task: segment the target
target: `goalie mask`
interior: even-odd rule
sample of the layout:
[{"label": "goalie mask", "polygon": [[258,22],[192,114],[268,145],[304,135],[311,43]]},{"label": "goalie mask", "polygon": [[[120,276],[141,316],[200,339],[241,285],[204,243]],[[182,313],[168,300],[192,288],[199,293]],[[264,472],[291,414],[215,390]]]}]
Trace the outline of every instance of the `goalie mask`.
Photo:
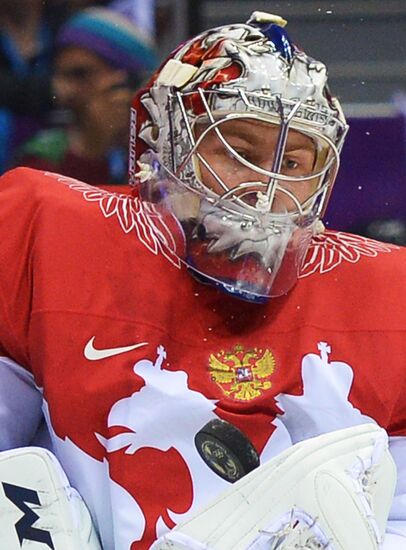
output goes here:
[{"label": "goalie mask", "polygon": [[[179,47],[153,77],[147,87],[136,96],[133,106],[130,157],[130,177],[146,206],[145,210],[155,228],[154,217],[167,218],[173,250],[199,280],[216,285],[228,293],[248,301],[263,302],[274,296],[285,294],[295,283],[312,237],[326,208],[339,164],[339,154],[347,128],[339,103],[329,94],[325,66],[309,57],[292,43],[283,27],[287,23],[279,17],[255,11],[248,23],[225,26],[207,31]],[[157,229],[157,237],[169,242]]]}]

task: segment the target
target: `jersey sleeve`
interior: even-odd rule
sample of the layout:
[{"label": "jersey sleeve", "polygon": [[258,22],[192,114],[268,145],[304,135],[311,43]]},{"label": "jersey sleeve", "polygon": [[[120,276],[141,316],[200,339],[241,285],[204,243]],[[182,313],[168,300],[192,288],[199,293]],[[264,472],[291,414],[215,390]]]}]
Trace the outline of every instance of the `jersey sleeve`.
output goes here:
[{"label": "jersey sleeve", "polygon": [[33,223],[40,207],[36,189],[36,180],[41,180],[41,174],[28,169],[16,169],[0,177],[0,361],[0,450],[29,444],[33,441],[41,423],[42,413],[41,409],[42,397],[35,384],[33,376],[30,371],[30,360],[28,348],[28,341],[32,284],[32,276],[30,267],[33,247]]},{"label": "jersey sleeve", "polygon": [[10,358],[20,365],[29,368],[28,338],[32,284],[30,265],[34,243],[33,227],[40,207],[34,180],[39,177],[33,170],[25,169],[17,169],[7,173],[0,178],[0,320],[0,354]]}]

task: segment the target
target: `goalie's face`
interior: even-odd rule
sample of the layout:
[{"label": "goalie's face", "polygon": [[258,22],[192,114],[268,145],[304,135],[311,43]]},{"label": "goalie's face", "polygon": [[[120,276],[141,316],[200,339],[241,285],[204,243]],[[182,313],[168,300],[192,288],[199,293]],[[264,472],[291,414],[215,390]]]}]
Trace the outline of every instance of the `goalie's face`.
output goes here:
[{"label": "goalie's face", "polygon": [[[231,119],[214,128],[208,129],[207,125],[200,123],[195,124],[195,133],[198,144],[195,164],[199,179],[204,185],[220,196],[229,190],[235,190],[235,195],[248,205],[255,207],[258,201],[257,192],[265,193],[269,187],[271,178],[269,173],[275,171],[276,157],[280,135],[280,128],[276,125],[257,120]],[[291,178],[275,182],[274,200],[269,209],[273,212],[291,212],[297,210],[299,205],[305,204],[317,189],[318,178],[309,178],[317,165],[318,151],[314,139],[298,131],[289,130],[281,161],[278,170],[284,177]],[[230,199],[234,196],[229,194]]]}]

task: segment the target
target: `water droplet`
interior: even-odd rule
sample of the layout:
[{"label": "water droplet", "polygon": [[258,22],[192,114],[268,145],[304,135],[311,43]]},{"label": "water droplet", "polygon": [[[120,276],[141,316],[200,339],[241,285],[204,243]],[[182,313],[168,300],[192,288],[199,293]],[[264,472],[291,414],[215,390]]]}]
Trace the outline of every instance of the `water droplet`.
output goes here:
[{"label": "water droplet", "polygon": [[300,310],[301,308],[301,306],[299,305],[295,307],[298,309],[296,310]]},{"label": "water droplet", "polygon": [[326,14],[331,14],[334,12],[331,10],[326,10]]},{"label": "water droplet", "polygon": [[361,81],[361,85],[365,85],[365,81]]},{"label": "water droplet", "polygon": [[369,131],[366,131],[365,134],[369,136],[370,135],[371,135]]},{"label": "water droplet", "polygon": [[358,190],[362,190],[362,186],[360,184],[357,188]]},{"label": "water droplet", "polygon": [[212,327],[208,327],[208,331],[212,331],[213,330]]},{"label": "water droplet", "polygon": [[199,295],[198,291],[197,293],[196,291],[194,294],[195,297],[198,297]]},{"label": "water droplet", "polygon": [[207,342],[207,338],[203,338],[203,342]]}]

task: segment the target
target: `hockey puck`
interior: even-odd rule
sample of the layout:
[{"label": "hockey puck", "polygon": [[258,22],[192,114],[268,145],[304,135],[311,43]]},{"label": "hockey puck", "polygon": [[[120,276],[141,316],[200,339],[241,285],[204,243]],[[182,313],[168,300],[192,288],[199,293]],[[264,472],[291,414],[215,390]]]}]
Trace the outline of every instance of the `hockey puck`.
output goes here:
[{"label": "hockey puck", "polygon": [[195,436],[195,445],[201,457],[210,468],[222,478],[232,483],[241,478],[254,469],[259,466],[259,456],[251,442],[238,428],[226,421],[219,419],[213,419],[204,426]]}]

